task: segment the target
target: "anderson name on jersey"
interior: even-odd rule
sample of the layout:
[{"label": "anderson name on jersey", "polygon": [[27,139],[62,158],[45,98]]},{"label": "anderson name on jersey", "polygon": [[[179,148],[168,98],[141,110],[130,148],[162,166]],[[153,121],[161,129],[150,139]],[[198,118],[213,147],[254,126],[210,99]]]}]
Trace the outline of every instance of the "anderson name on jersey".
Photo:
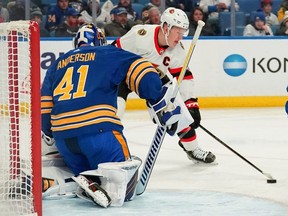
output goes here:
[{"label": "anderson name on jersey", "polygon": [[68,52],[57,59],[48,70],[41,89],[41,101],[42,129],[45,134],[52,137],[52,131],[54,138],[66,138],[73,137],[88,133],[96,133],[115,130],[122,131],[123,127],[116,113],[117,107],[117,100],[118,86],[124,79],[130,89],[138,94],[140,98],[146,99],[155,102],[158,98],[161,92],[161,83],[158,73],[148,61],[134,54],[109,45],[104,47],[85,46]]}]

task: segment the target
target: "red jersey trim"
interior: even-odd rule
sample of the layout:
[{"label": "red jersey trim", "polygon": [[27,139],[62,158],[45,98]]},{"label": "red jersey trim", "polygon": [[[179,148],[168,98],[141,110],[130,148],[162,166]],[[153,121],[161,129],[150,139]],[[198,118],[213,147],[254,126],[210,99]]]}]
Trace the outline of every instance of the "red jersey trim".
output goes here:
[{"label": "red jersey trim", "polygon": [[116,40],[116,44],[118,48],[122,48],[121,45],[120,38],[119,38],[117,39]]},{"label": "red jersey trim", "polygon": [[[178,81],[178,78],[181,72],[182,68],[183,67],[178,67],[180,68],[175,68],[171,69],[171,68],[168,69],[170,73],[174,78],[175,76]],[[186,71],[184,75],[184,78],[182,79],[187,80],[194,79],[193,74],[189,72],[188,74],[187,71]]]},{"label": "red jersey trim", "polygon": [[178,67],[180,68],[172,68],[174,69],[169,68],[169,72],[173,75],[173,74],[180,73],[182,69],[182,67]]},{"label": "red jersey trim", "polygon": [[154,40],[155,48],[159,55],[163,54],[166,49],[162,47],[161,48],[158,42],[158,35],[160,30],[160,26],[158,26],[155,28],[154,35]]}]

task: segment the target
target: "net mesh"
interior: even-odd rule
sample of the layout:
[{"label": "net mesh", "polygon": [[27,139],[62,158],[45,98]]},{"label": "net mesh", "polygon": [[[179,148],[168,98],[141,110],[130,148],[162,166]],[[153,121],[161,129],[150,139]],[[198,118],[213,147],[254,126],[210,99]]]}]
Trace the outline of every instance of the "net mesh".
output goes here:
[{"label": "net mesh", "polygon": [[31,97],[30,66],[30,44],[29,21],[16,21],[18,22],[2,23],[0,25],[0,115],[0,205],[0,215],[10,216],[27,215],[34,215],[32,188],[33,182],[32,182],[31,129],[31,111],[30,107]]}]

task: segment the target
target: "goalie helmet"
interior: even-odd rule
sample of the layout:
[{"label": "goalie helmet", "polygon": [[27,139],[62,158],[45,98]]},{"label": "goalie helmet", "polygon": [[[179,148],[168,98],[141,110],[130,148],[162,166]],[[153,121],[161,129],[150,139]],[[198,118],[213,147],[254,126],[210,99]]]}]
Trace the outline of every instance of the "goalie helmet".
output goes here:
[{"label": "goalie helmet", "polygon": [[166,9],[161,16],[161,27],[163,28],[164,23],[167,23],[169,31],[173,26],[176,26],[186,30],[188,33],[189,24],[189,20],[186,14],[183,10],[172,7],[170,7]]},{"label": "goalie helmet", "polygon": [[84,44],[92,46],[102,46],[107,44],[107,42],[104,34],[102,30],[98,28],[93,24],[83,24],[79,29],[76,35],[73,40],[74,48],[77,48]]}]

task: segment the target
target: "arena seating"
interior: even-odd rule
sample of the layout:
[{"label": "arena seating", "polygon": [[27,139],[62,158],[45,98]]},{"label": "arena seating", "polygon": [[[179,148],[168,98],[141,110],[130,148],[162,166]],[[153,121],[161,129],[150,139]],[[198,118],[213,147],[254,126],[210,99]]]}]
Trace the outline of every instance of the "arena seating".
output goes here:
[{"label": "arena seating", "polygon": [[[219,14],[219,23],[220,27],[221,35],[224,35],[224,32],[228,30],[226,29],[229,29],[231,25],[231,13],[229,12],[222,12],[220,13]],[[245,13],[243,12],[237,11],[239,12],[235,12],[235,25],[238,26],[245,26],[246,24],[246,20]]]}]

